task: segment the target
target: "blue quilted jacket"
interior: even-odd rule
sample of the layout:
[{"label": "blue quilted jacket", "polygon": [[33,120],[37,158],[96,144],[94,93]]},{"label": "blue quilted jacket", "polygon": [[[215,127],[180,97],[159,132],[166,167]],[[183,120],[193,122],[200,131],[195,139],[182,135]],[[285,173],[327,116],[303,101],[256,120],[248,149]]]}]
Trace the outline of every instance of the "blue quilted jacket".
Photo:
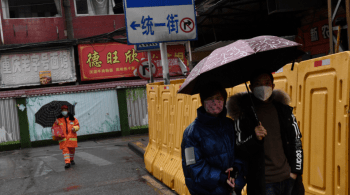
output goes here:
[{"label": "blue quilted jacket", "polygon": [[[181,146],[182,154],[182,165],[186,184],[191,194],[226,195],[230,194],[230,188],[226,181],[228,176],[225,172],[229,167],[236,167],[239,171],[239,176],[236,180],[237,188],[242,188],[245,184],[243,177],[246,171],[242,161],[236,158],[234,154],[235,140],[234,126],[232,120],[226,117],[226,109],[217,117],[212,117],[206,113],[203,107],[197,109],[197,117],[193,123],[188,126],[184,132]],[[193,161],[187,165],[185,151],[186,147],[194,151],[195,162]]]}]

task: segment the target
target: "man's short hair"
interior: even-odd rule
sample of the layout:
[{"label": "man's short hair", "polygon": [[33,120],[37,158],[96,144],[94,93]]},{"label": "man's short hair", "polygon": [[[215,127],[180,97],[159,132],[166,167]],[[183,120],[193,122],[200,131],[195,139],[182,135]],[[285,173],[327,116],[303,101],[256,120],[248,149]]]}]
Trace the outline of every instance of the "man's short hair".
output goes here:
[{"label": "man's short hair", "polygon": [[211,82],[209,83],[203,84],[200,89],[200,94],[199,94],[201,99],[202,105],[203,103],[203,101],[208,98],[214,96],[218,91],[221,94],[224,99],[225,103],[227,99],[227,93],[225,89],[220,83],[216,82]]},{"label": "man's short hair", "polygon": [[270,78],[273,84],[274,80],[274,78],[271,72],[266,70],[261,70],[253,72],[250,78],[250,84],[252,85],[259,76],[263,74],[267,74]]}]

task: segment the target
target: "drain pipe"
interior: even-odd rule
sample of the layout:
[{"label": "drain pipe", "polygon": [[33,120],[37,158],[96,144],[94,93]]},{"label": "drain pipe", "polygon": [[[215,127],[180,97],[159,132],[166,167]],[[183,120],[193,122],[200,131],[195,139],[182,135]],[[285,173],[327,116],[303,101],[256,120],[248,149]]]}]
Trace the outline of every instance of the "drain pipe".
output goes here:
[{"label": "drain pipe", "polygon": [[2,16],[0,12],[0,26],[1,40],[1,45],[4,45],[4,40],[3,29],[2,20]]}]

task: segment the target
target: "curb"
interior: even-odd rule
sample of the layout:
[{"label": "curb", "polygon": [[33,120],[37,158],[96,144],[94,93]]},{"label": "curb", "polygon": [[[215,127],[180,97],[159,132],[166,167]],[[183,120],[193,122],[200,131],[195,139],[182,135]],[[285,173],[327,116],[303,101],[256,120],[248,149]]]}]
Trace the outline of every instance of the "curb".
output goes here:
[{"label": "curb", "polygon": [[128,147],[138,155],[143,158],[144,158],[145,150],[141,147],[136,144],[138,143],[130,142],[128,143]]}]

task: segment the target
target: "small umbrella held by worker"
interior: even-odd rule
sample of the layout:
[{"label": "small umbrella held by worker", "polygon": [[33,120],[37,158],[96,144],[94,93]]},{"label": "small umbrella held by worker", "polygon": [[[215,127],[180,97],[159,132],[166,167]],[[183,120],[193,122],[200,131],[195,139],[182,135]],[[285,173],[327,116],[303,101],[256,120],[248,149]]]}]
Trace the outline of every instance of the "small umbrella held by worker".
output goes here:
[{"label": "small umbrella held by worker", "polygon": [[57,118],[61,113],[61,108],[64,104],[65,105],[68,107],[68,111],[74,115],[75,115],[75,105],[73,105],[70,103],[66,101],[53,101],[51,102],[46,104],[41,107],[35,114],[35,122],[45,128],[46,127],[52,127]]}]

